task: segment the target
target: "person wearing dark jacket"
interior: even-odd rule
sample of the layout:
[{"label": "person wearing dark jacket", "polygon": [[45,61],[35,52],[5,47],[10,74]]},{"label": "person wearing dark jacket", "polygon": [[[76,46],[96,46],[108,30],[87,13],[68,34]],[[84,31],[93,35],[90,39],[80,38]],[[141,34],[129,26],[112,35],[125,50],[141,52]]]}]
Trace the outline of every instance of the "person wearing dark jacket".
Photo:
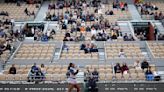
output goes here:
[{"label": "person wearing dark jacket", "polygon": [[9,74],[16,74],[16,68],[14,64],[13,64],[11,68],[9,70]]},{"label": "person wearing dark jacket", "polygon": [[149,67],[149,62],[148,64],[147,60],[145,60],[141,63],[141,67],[144,71],[144,69]]},{"label": "person wearing dark jacket", "polygon": [[99,75],[99,73],[96,68],[95,68],[93,72],[92,71],[92,75],[95,81],[98,81]]},{"label": "person wearing dark jacket", "polygon": [[117,73],[121,73],[121,67],[119,63],[117,63],[114,67],[114,72]]},{"label": "person wearing dark jacket", "polygon": [[97,82],[93,77],[90,77],[87,84],[86,85],[88,89],[88,92],[98,92],[98,89],[96,81]]},{"label": "person wearing dark jacket", "polygon": [[151,70],[151,67],[148,67],[145,73],[145,75],[153,74]]}]

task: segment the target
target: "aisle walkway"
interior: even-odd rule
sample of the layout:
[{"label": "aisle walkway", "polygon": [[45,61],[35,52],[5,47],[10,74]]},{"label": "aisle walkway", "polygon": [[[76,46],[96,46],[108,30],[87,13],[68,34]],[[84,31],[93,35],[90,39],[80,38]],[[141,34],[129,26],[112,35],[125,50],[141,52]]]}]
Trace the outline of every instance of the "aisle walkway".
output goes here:
[{"label": "aisle walkway", "polygon": [[160,33],[164,34],[164,28],[161,22],[155,21],[157,22],[154,22],[155,25],[158,29]]},{"label": "aisle walkway", "polygon": [[128,22],[118,22],[118,24],[120,27],[121,31],[123,35],[126,33],[129,35],[129,34],[133,34],[131,32],[130,26],[129,28]]},{"label": "aisle walkway", "polygon": [[45,17],[45,15],[48,10],[49,1],[45,1],[42,5],[42,6],[39,11],[34,21],[43,21]]},{"label": "aisle walkway", "polygon": [[133,4],[134,0],[124,0],[129,4]]},{"label": "aisle walkway", "polygon": [[142,20],[140,15],[139,12],[138,12],[136,7],[134,6],[136,5],[131,4],[129,5],[128,6],[129,12],[131,13],[133,21],[134,20]]}]

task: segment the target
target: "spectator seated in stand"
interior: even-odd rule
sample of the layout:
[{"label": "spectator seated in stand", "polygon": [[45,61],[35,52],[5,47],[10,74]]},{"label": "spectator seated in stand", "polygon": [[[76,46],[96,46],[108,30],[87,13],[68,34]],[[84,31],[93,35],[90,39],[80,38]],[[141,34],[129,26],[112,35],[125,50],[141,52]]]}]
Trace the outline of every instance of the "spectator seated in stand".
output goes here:
[{"label": "spectator seated in stand", "polygon": [[95,81],[98,81],[99,75],[99,73],[95,67],[94,70],[92,73],[92,75]]},{"label": "spectator seated in stand", "polygon": [[85,54],[86,53],[98,52],[98,50],[95,44],[91,43],[92,44],[82,44],[80,48],[80,50],[84,50]]},{"label": "spectator seated in stand", "polygon": [[80,36],[78,37],[78,41],[85,41],[85,37],[82,32],[81,34],[80,32]]},{"label": "spectator seated in stand", "polygon": [[126,74],[129,73],[129,69],[126,63],[122,63],[124,64],[122,65],[121,70],[122,74]]},{"label": "spectator seated in stand", "polygon": [[112,36],[111,35],[112,40],[116,40],[117,38],[117,34],[114,32]]},{"label": "spectator seated in stand", "polygon": [[132,35],[130,33],[128,37],[127,33],[126,32],[123,38],[124,38],[124,41],[134,41],[134,39]]},{"label": "spectator seated in stand", "polygon": [[[54,14],[55,15],[52,15],[52,21],[59,21],[59,16],[58,16]],[[50,17],[51,17],[51,16],[47,16]]]},{"label": "spectator seated in stand", "polygon": [[141,70],[141,64],[139,60],[136,60],[134,63],[134,68],[137,70]]},{"label": "spectator seated in stand", "polygon": [[36,82],[41,81],[45,79],[45,77],[40,68],[37,69],[39,70],[35,72],[35,80],[38,81]]},{"label": "spectator seated in stand", "polygon": [[36,81],[34,82],[39,81],[40,81],[44,79],[45,77],[40,68],[36,66],[36,64],[35,62],[33,66],[32,66],[30,71],[28,75],[28,82],[29,82],[33,81],[31,82]]},{"label": "spectator seated in stand", "polygon": [[42,73],[40,73],[42,77],[43,75],[43,78],[44,80],[47,73],[46,69],[44,65],[45,64],[41,64],[40,68],[41,72]]},{"label": "spectator seated in stand", "polygon": [[48,39],[47,33],[46,33],[42,35],[41,40],[41,41],[45,42],[49,40]]},{"label": "spectator seated in stand", "polygon": [[149,66],[149,62],[148,64],[147,60],[144,60],[141,64],[141,68],[144,70],[148,68]]},{"label": "spectator seated in stand", "polygon": [[85,78],[84,81],[90,81],[88,80],[92,77],[92,73],[89,68],[89,67],[87,67],[85,72],[84,73]]},{"label": "spectator seated in stand", "polygon": [[50,30],[49,28],[47,31],[48,40],[49,40],[53,39],[53,35],[57,34],[56,33],[54,29]]},{"label": "spectator seated in stand", "polygon": [[127,57],[124,51],[122,50],[124,49],[120,49],[120,51],[118,57],[122,58],[126,58]]},{"label": "spectator seated in stand", "polygon": [[85,54],[86,53],[90,53],[90,48],[91,48],[90,44],[86,44],[85,48],[84,49]]},{"label": "spectator seated in stand", "polygon": [[34,81],[36,76],[35,75],[37,71],[38,73],[38,67],[37,67],[35,62],[33,66],[32,66],[30,71],[28,75],[28,81],[31,82],[29,81]]},{"label": "spectator seated in stand", "polygon": [[121,68],[120,63],[116,63],[116,65],[114,67],[114,72],[117,73],[121,73]]},{"label": "spectator seated in stand", "polygon": [[96,37],[96,41],[107,41],[109,36],[104,30],[101,30],[97,33]]},{"label": "spectator seated in stand", "polygon": [[128,40],[130,41],[134,41],[134,39],[132,35],[130,34],[129,33]]},{"label": "spectator seated in stand", "polygon": [[123,38],[124,38],[124,41],[128,41],[128,39],[129,41],[128,36],[126,32]]},{"label": "spectator seated in stand", "polygon": [[1,11],[0,14],[0,16],[9,16],[8,12],[6,11]]},{"label": "spectator seated in stand", "polygon": [[[9,50],[11,53],[13,49],[13,46],[11,46],[12,41],[8,39],[5,41],[5,39],[3,39],[1,44],[0,45],[0,55],[4,54],[2,53]],[[3,43],[3,41],[4,41],[4,42]]]},{"label": "spectator seated in stand", "polygon": [[112,10],[108,10],[104,13],[107,15],[114,15],[114,12]]},{"label": "spectator seated in stand", "polygon": [[24,12],[27,16],[31,16],[31,15],[35,16],[35,12],[34,11],[30,12],[27,8],[25,8]]},{"label": "spectator seated in stand", "polygon": [[154,71],[153,73],[154,77],[154,81],[160,81],[161,80],[161,76],[159,75],[157,71]]},{"label": "spectator seated in stand", "polygon": [[84,50],[86,47],[85,43],[83,43],[82,45],[81,43],[80,50]]},{"label": "spectator seated in stand", "polygon": [[46,20],[51,20],[51,16],[50,12],[47,12],[46,15]]},{"label": "spectator seated in stand", "polygon": [[9,73],[10,74],[16,74],[16,68],[14,64],[13,63],[11,68],[10,66]]},{"label": "spectator seated in stand", "polygon": [[48,9],[51,9],[49,10],[54,9],[56,8],[56,7],[54,3],[50,3],[52,4],[49,4]]},{"label": "spectator seated in stand", "polygon": [[154,80],[154,76],[150,66],[149,66],[146,71],[145,74],[147,82],[148,81],[153,81]]}]

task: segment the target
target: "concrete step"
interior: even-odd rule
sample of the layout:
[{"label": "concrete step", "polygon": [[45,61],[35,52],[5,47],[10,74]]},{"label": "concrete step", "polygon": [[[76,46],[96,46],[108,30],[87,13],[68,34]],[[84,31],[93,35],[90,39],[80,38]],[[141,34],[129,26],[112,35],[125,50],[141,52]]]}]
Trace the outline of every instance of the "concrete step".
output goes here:
[{"label": "concrete step", "polygon": [[149,63],[151,60],[151,59],[148,54],[147,52],[142,52],[142,55],[144,55],[144,57]]},{"label": "concrete step", "polygon": [[46,15],[47,10],[48,12],[48,7],[50,2],[49,1],[45,1],[42,5],[42,6],[39,11],[37,15],[36,16],[35,21],[43,21]]},{"label": "concrete step", "polygon": [[159,76],[160,75],[162,80],[164,80],[164,71],[158,71]]},{"label": "concrete step", "polygon": [[56,48],[53,56],[53,60],[58,60],[60,56],[60,48]]},{"label": "concrete step", "polygon": [[158,22],[154,22],[155,26],[156,26],[160,33],[164,33],[164,28],[162,24],[163,23]]},{"label": "concrete step", "polygon": [[142,20],[140,15],[137,9],[134,4],[129,4],[128,7],[130,13],[131,13],[133,21],[134,20]]},{"label": "concrete step", "polygon": [[119,22],[118,24],[120,27],[120,29],[123,35],[126,33],[128,34],[132,34],[128,24],[127,22]]},{"label": "concrete step", "polygon": [[105,60],[105,53],[103,52],[99,52],[99,60],[103,60],[101,61]]},{"label": "concrete step", "polygon": [[84,82],[84,72],[81,72],[81,71],[76,75],[77,79],[77,82],[80,83]]}]

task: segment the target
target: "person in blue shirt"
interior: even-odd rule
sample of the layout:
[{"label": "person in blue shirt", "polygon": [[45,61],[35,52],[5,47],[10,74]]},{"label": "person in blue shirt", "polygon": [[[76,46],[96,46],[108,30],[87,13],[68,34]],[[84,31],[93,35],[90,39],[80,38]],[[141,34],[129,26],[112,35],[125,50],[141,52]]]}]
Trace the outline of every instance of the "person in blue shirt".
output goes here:
[{"label": "person in blue shirt", "polygon": [[32,65],[30,72],[29,70],[29,75],[28,76],[29,82],[32,81],[34,81],[36,76],[36,71],[37,73],[39,69],[36,65],[36,63],[34,63],[33,66]]},{"label": "person in blue shirt", "polygon": [[154,79],[154,76],[152,70],[151,72],[151,67],[149,66],[146,71],[145,73],[146,79],[146,80],[151,81],[155,80]]},{"label": "person in blue shirt", "polygon": [[31,71],[34,71],[32,72],[38,71],[38,66],[37,68],[36,63],[33,63],[35,64],[31,67]]},{"label": "person in blue shirt", "polygon": [[42,35],[41,40],[45,42],[49,40],[48,39],[47,33],[46,33]]}]

